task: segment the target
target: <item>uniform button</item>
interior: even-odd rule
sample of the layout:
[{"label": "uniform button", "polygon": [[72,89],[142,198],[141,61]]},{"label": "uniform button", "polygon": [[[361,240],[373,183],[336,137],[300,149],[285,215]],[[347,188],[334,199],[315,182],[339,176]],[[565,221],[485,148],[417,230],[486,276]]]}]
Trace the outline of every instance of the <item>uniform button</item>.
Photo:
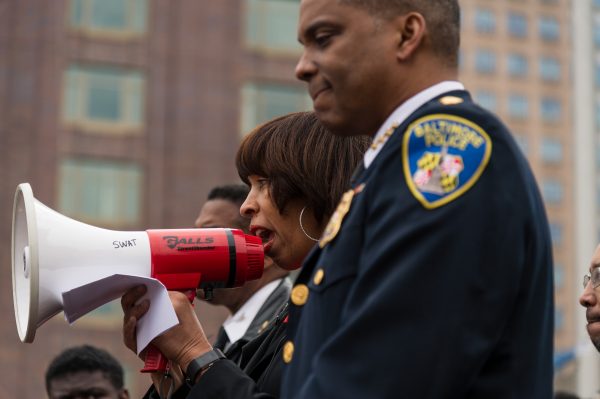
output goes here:
[{"label": "uniform button", "polygon": [[301,306],[305,304],[308,298],[309,291],[307,286],[303,284],[297,284],[293,289],[291,293],[291,300],[293,304],[297,306]]},{"label": "uniform button", "polygon": [[262,333],[269,325],[269,320],[265,320],[261,325],[258,331],[260,333]]},{"label": "uniform button", "polygon": [[322,269],[318,269],[315,274],[313,278],[313,283],[318,286],[319,285],[320,285],[324,277],[324,270]]},{"label": "uniform button", "polygon": [[290,363],[292,361],[294,349],[294,345],[292,341],[288,341],[284,344],[283,351],[283,359],[286,364]]}]

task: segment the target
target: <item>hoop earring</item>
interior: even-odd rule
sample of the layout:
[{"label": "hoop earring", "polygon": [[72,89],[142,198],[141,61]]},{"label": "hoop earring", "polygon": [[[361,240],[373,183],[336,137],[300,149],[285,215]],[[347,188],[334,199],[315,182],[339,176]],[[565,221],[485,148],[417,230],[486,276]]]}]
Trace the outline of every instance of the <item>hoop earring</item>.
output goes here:
[{"label": "hoop earring", "polygon": [[318,242],[319,240],[320,239],[316,239],[309,235],[304,228],[302,222],[302,217],[304,212],[306,208],[306,206],[304,206],[301,211],[299,217],[299,224],[302,231],[306,237],[315,242]]}]

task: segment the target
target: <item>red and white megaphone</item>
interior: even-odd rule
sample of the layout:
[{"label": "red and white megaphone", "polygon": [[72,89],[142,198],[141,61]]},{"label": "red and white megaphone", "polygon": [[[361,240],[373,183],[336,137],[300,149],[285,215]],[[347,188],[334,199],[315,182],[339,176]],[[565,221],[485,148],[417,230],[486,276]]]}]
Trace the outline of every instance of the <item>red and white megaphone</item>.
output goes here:
[{"label": "red and white megaphone", "polygon": [[22,342],[33,342],[36,331],[44,322],[63,310],[62,293],[101,278],[119,274],[157,278],[170,290],[193,290],[203,288],[209,292],[213,288],[242,286],[246,281],[260,278],[264,267],[264,256],[261,239],[234,229],[180,229],[133,231],[115,231],[96,227],[73,220],[51,209],[35,199],[29,183],[21,183],[16,190],[13,211],[12,240],[12,266],[14,307],[18,333]]}]

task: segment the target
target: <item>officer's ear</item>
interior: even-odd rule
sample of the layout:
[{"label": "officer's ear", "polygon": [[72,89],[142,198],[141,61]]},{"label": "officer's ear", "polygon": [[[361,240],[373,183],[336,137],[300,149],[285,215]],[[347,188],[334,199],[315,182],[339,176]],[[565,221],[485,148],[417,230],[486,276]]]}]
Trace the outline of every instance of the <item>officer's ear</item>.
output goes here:
[{"label": "officer's ear", "polygon": [[415,12],[411,12],[394,18],[391,22],[393,25],[397,36],[396,57],[399,61],[405,61],[411,58],[416,51],[418,49],[423,45],[427,30],[426,21],[422,14]]}]

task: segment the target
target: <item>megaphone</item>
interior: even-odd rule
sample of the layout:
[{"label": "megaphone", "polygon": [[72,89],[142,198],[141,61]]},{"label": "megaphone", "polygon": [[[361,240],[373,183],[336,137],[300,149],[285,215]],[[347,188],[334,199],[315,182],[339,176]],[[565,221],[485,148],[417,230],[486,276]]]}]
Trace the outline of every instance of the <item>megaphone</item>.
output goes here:
[{"label": "megaphone", "polygon": [[53,210],[34,198],[31,187],[27,182],[17,186],[13,208],[12,241],[12,274],[14,307],[18,334],[22,342],[33,342],[37,329],[46,321],[63,310],[62,293],[70,289],[82,286],[100,278],[118,274],[157,278],[170,290],[190,290],[234,287],[243,285],[246,281],[260,278],[264,267],[264,257],[261,239],[236,229],[172,229],[137,231],[115,231],[92,226],[69,218]]}]

